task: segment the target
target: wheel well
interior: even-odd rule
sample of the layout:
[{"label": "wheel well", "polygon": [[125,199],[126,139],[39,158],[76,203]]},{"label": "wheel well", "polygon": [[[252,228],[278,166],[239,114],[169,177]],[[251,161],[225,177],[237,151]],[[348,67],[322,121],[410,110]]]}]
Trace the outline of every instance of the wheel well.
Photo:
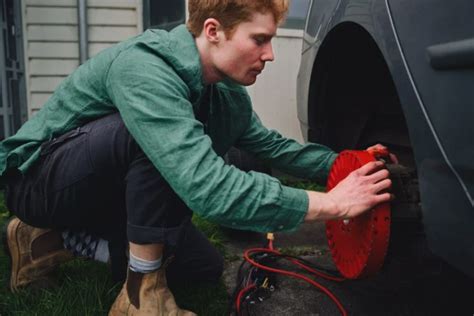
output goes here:
[{"label": "wheel well", "polygon": [[327,145],[337,151],[345,149],[361,149],[378,142],[386,144],[399,155],[405,156],[411,163],[413,159],[407,126],[396,89],[389,69],[381,51],[371,36],[363,27],[351,22],[344,22],[335,27],[326,37],[319,50],[313,68],[309,93],[308,115],[310,130],[308,136],[309,140]]}]

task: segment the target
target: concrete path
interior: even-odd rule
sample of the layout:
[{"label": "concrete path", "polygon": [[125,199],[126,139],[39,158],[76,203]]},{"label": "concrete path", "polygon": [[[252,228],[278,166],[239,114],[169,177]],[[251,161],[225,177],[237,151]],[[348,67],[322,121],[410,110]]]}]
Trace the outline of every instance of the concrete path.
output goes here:
[{"label": "concrete path", "polygon": [[[404,236],[393,236],[389,252],[385,266],[379,274],[369,279],[335,283],[318,279],[338,297],[349,315],[379,316],[384,315],[474,315],[474,281],[455,271],[429,253],[423,238],[419,236]],[[332,315],[340,315],[338,308],[327,296],[304,281],[278,275],[276,289],[269,298],[251,308],[252,315]],[[303,257],[319,265],[334,268],[324,232],[324,224],[305,224],[296,234],[276,234],[275,247],[291,249],[307,254]],[[256,246],[262,246],[265,242],[265,236],[261,234],[228,230],[227,235],[229,241],[227,245],[229,253],[234,253],[241,257],[244,250]],[[227,263],[224,279],[230,293],[234,287],[237,270],[242,260],[235,260]],[[293,269],[290,265],[286,269]]]}]

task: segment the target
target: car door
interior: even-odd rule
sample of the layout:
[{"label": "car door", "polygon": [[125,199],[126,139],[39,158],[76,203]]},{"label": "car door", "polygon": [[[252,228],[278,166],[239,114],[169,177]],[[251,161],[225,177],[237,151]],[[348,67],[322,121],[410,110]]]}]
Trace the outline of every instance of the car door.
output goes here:
[{"label": "car door", "polygon": [[471,201],[474,196],[474,146],[471,145],[474,134],[474,91],[473,87],[474,79],[474,0],[454,0],[450,1],[438,0],[388,0],[389,7],[402,52],[405,57],[406,64],[418,93],[419,100],[427,119],[432,124],[432,131],[438,139],[438,144],[444,152],[447,159],[465,187]]}]

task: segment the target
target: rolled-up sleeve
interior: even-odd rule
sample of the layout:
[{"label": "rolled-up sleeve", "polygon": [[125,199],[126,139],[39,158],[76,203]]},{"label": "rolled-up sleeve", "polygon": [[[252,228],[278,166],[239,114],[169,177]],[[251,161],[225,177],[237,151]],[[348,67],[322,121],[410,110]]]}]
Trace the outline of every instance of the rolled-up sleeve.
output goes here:
[{"label": "rolled-up sleeve", "polygon": [[[308,198],[305,191],[284,186],[276,179],[267,175],[255,172],[246,173],[224,163],[223,159],[214,152],[211,139],[204,132],[203,125],[195,118],[192,105],[189,101],[191,93],[185,83],[167,63],[156,57],[143,52],[129,57],[125,52],[115,60],[107,73],[107,90],[111,100],[118,109],[127,128],[143,151],[182,200],[196,213],[227,226],[264,232],[269,231],[295,230],[303,220],[308,208]],[[130,63],[131,57],[140,59],[140,63]]]},{"label": "rolled-up sleeve", "polygon": [[275,130],[270,130],[263,126],[256,113],[254,111],[249,125],[245,132],[240,138],[237,144],[238,147],[252,153],[257,157],[261,159],[268,160],[274,167],[292,175],[302,178],[316,180],[321,183],[325,182],[330,169],[337,155],[336,153],[327,147],[319,144],[311,143],[303,145],[292,139],[285,138]]}]

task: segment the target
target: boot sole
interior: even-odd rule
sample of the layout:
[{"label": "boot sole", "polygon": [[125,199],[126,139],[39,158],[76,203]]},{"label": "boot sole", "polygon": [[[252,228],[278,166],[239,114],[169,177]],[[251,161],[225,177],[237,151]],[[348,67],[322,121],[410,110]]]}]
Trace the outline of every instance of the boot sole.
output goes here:
[{"label": "boot sole", "polygon": [[[17,290],[16,285],[15,287],[14,282],[16,278],[13,276],[17,275],[17,268],[19,259],[18,250],[10,241],[12,236],[12,229],[10,224],[17,219],[14,217],[10,219],[5,225],[2,231],[2,239],[4,251],[6,255],[7,255],[9,259],[10,269],[11,272],[9,276],[7,281],[9,285],[9,287],[12,292],[16,292]],[[15,253],[16,253],[15,257],[12,256],[12,250],[11,252],[12,247],[16,249]],[[17,225],[12,225],[16,228],[20,222],[18,221]],[[17,240],[14,241],[18,242]]]}]

